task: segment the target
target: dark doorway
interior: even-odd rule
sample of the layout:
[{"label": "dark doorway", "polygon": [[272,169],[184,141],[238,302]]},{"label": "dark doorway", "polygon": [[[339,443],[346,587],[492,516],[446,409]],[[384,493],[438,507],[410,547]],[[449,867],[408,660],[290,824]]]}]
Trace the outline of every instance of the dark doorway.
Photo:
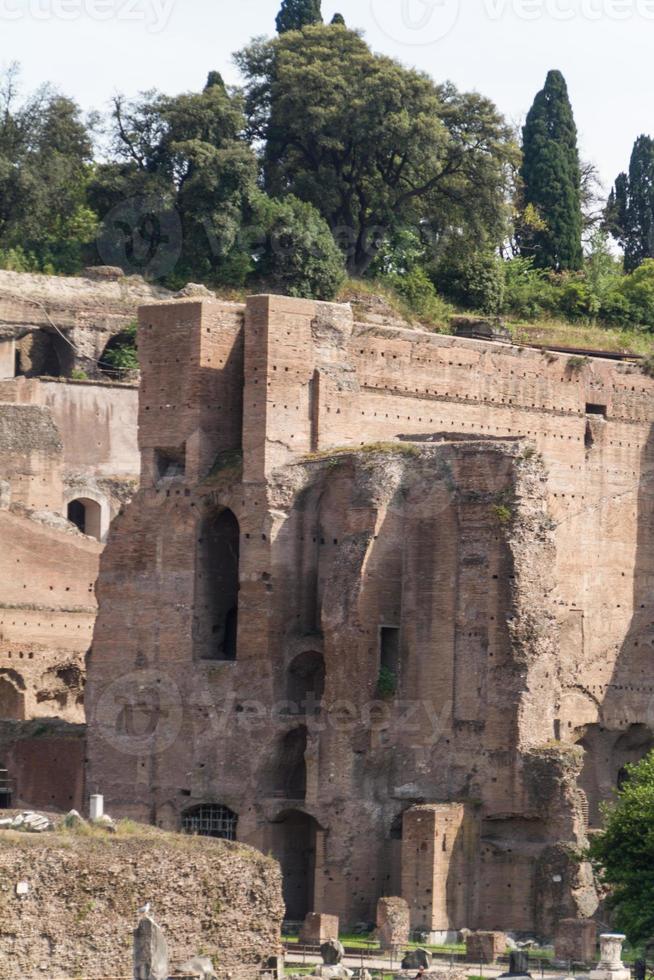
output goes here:
[{"label": "dark doorway", "polygon": [[286,908],[286,918],[293,921],[302,921],[308,912],[313,911],[315,883],[316,855],[316,837],[319,826],[314,818],[300,811],[290,810],[280,815],[271,827],[271,850],[275,858],[280,862],[283,878],[283,895]]},{"label": "dark doorway", "polygon": [[102,539],[102,529],[101,525],[102,509],[99,503],[93,500],[86,498],[80,498],[69,502],[67,510],[68,520],[72,523],[84,534],[94,538],[99,541]]},{"label": "dark doorway", "polygon": [[201,521],[197,552],[194,630],[194,643],[198,659],[222,661],[235,661],[237,656],[239,571],[239,550],[240,532],[238,522],[231,510],[224,510]]}]

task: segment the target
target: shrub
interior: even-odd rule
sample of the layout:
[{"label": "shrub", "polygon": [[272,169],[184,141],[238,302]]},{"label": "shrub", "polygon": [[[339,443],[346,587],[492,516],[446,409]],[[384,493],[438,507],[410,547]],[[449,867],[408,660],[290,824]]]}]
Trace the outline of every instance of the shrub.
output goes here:
[{"label": "shrub", "polygon": [[450,311],[449,306],[438,294],[432,282],[422,267],[417,266],[403,275],[395,274],[387,278],[395,290],[405,302],[411,313],[420,319],[435,323],[447,321]]},{"label": "shrub", "polygon": [[273,290],[295,297],[323,300],[332,300],[345,280],[344,258],[325,221],[313,206],[291,195],[282,199],[275,199],[259,193],[254,201],[255,221],[260,247],[255,259],[256,268],[255,276],[268,282]]},{"label": "shrub", "polygon": [[464,307],[487,314],[498,314],[502,309],[505,285],[504,274],[504,263],[494,255],[489,253],[476,253],[478,254],[447,257],[436,265],[433,275],[437,288],[448,298]]},{"label": "shrub", "polygon": [[106,347],[99,364],[100,368],[116,376],[121,377],[133,371],[138,371],[139,365],[136,342],[137,324],[134,320],[119,334],[114,337]]},{"label": "shrub", "polygon": [[377,693],[380,698],[390,698],[395,695],[397,688],[397,680],[394,672],[386,666],[382,666],[379,673],[377,687]]},{"label": "shrub", "polygon": [[632,322],[654,330],[654,259],[647,259],[636,269],[631,273],[623,277],[618,287],[618,292],[626,302],[630,318]]},{"label": "shrub", "polygon": [[557,311],[567,318],[573,320],[577,320],[591,316],[593,311],[593,298],[588,284],[581,278],[573,278],[561,277],[560,282],[555,287],[557,294]]},{"label": "shrub", "polygon": [[533,319],[545,313],[552,312],[556,305],[556,291],[545,272],[534,267],[532,259],[518,257],[504,262],[504,291],[503,312],[525,319]]}]

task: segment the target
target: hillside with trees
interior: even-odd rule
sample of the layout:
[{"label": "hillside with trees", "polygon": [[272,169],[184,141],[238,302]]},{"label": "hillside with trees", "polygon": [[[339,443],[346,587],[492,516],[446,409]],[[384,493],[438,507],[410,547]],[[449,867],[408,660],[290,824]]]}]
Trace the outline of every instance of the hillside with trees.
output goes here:
[{"label": "hillside with trees", "polygon": [[243,84],[228,87],[218,72],[210,71],[202,91],[168,94],[150,90],[134,98],[116,97],[109,113],[85,117],[75,101],[46,87],[21,97],[19,71],[12,66],[0,85],[0,267],[71,275],[92,264],[114,264],[176,289],[193,280],[229,295],[264,289],[320,299],[344,298],[359,291],[380,292],[409,317],[442,331],[455,310],[505,317],[516,337],[556,337],[559,343],[650,351],[654,326],[654,140],[642,134],[636,141],[628,171],[619,175],[606,201],[600,198],[596,170],[580,157],[573,109],[563,74],[552,69],[534,100],[521,132],[510,126],[494,102],[476,92],[468,93],[371,50],[364,37],[338,14],[325,24],[319,0],[282,0],[275,38],[256,38],[234,55]]}]

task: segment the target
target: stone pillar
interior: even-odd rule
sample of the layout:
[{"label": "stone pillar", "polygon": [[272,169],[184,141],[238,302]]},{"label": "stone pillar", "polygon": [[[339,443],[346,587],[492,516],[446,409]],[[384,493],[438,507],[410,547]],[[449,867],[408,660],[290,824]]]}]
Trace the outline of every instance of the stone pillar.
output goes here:
[{"label": "stone pillar", "polygon": [[630,980],[630,970],[626,968],[622,962],[622,948],[626,937],[621,934],[601,934],[600,941],[601,958],[598,967],[590,973],[591,980]]},{"label": "stone pillar", "polygon": [[596,924],[592,920],[574,919],[563,919],[558,924],[555,937],[555,956],[559,960],[588,964],[594,963],[597,934]]},{"label": "stone pillar", "polygon": [[472,918],[471,900],[476,888],[475,864],[479,850],[479,822],[476,810],[472,805],[461,803],[416,805],[404,812],[402,850],[402,896],[409,905],[412,929],[427,932],[431,943],[456,941],[460,929],[467,927]]},{"label": "stone pillar", "polygon": [[466,937],[466,961],[479,964],[494,964],[498,958],[506,952],[507,940],[505,933],[493,931],[478,931],[469,933]]},{"label": "stone pillar", "polygon": [[306,916],[300,932],[299,940],[302,944],[318,946],[329,940],[338,940],[339,930],[339,920],[338,916],[314,912],[310,912]]},{"label": "stone pillar", "polygon": [[376,920],[377,934],[382,950],[395,950],[408,944],[410,936],[410,912],[408,904],[405,899],[396,897],[383,897],[377,902]]},{"label": "stone pillar", "polygon": [[139,923],[133,934],[133,958],[134,980],[168,980],[169,973],[167,944],[161,928],[147,915]]}]

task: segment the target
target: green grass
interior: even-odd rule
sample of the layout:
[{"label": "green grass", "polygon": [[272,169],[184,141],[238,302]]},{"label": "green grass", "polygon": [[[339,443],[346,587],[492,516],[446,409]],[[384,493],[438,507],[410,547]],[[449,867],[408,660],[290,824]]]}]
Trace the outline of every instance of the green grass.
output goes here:
[{"label": "green grass", "polygon": [[605,327],[598,324],[573,323],[553,318],[531,322],[506,320],[515,343],[527,345],[532,344],[548,346],[570,347],[649,356],[654,350],[654,335],[641,330]]}]

